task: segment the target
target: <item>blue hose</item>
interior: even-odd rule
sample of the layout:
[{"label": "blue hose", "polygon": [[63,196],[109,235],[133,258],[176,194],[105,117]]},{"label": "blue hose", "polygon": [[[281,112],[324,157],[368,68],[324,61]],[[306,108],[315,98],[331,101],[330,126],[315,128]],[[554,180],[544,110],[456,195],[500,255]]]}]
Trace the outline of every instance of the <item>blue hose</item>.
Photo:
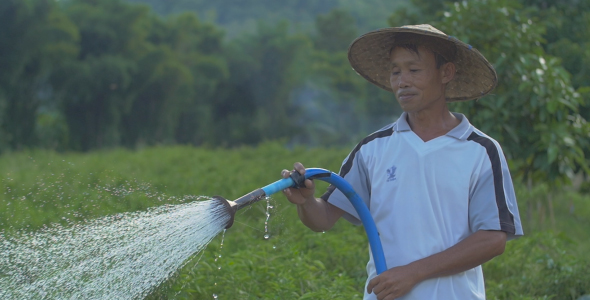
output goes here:
[{"label": "blue hose", "polygon": [[[378,231],[369,210],[363,201],[354,190],[350,184],[338,175],[325,169],[315,168],[307,168],[305,175],[305,179],[317,179],[328,182],[340,190],[349,200],[358,214],[367,234],[375,265],[377,274],[380,274],[387,270],[384,254]],[[262,188],[265,194],[269,196],[286,188],[293,187],[297,185],[292,178],[285,178],[270,184]]]}]

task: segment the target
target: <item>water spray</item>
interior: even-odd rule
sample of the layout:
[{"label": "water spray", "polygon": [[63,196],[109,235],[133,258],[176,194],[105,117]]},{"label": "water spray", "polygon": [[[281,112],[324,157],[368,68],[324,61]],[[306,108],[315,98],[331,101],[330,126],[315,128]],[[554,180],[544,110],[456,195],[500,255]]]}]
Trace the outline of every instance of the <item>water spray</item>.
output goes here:
[{"label": "water spray", "polygon": [[264,187],[255,190],[233,201],[231,201],[219,196],[213,197],[224,204],[227,212],[231,216],[225,228],[230,228],[233,224],[236,211],[241,209],[284,189],[292,187],[305,187],[304,183],[305,179],[318,179],[330,183],[340,190],[349,200],[357,212],[366,232],[369,242],[375,264],[377,275],[387,270],[385,259],[378,231],[369,210],[363,201],[354,190],[351,185],[338,175],[325,169],[315,168],[307,168],[305,176],[293,171],[290,177],[279,180]]}]

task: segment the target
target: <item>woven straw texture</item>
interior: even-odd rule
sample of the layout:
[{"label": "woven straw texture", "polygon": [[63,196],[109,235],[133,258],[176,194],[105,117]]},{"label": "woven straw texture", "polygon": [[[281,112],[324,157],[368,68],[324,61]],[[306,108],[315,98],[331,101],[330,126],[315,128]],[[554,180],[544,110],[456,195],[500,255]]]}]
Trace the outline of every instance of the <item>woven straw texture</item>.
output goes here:
[{"label": "woven straw texture", "polygon": [[439,49],[438,53],[455,64],[456,72],[453,80],[447,84],[445,97],[448,102],[473,100],[481,97],[491,92],[497,84],[497,75],[491,64],[474,48],[447,34],[427,24],[422,25],[412,25],[400,27],[379,29],[365,34],[353,41],[348,50],[348,58],[353,69],[360,75],[372,83],[392,93],[389,78],[392,67],[389,55],[390,51],[395,44],[400,44],[399,37],[404,36],[404,44],[408,40],[407,36],[414,36],[420,38],[433,48]]}]

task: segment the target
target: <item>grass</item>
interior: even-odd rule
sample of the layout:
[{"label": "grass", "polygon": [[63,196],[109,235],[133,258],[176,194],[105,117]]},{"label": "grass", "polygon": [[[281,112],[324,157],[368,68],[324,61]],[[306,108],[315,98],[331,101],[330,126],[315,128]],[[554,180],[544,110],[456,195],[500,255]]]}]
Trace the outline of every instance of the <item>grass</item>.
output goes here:
[{"label": "grass", "polygon": [[[119,149],[82,154],[35,151],[4,154],[0,157],[0,230],[9,233],[16,230],[35,230],[52,223],[68,224],[117,212],[143,210],[152,206],[186,201],[186,195],[221,195],[231,200],[278,179],[281,169],[291,168],[294,161],[300,161],[309,167],[320,167],[336,171],[350,149],[286,149],[279,143],[267,143],[254,148],[218,149],[183,147],[160,147],[131,151]],[[368,256],[367,241],[362,227],[353,226],[340,220],[332,231],[324,233],[311,232],[298,221],[294,205],[288,204],[281,194],[270,199],[273,207],[269,224],[270,240],[263,239],[266,204],[262,201],[238,212],[234,226],[225,233],[223,247],[220,235],[210,243],[207,249],[189,260],[171,279],[155,289],[149,299],[212,299],[215,293],[222,299],[361,299],[366,274],[364,269]],[[553,194],[555,225],[551,221],[545,208],[547,191],[540,185],[529,191],[517,185],[518,198],[526,236],[508,243],[505,253],[484,265],[488,299],[574,299],[590,292],[590,260],[587,255],[590,245],[590,196],[572,192],[561,191]],[[319,181],[319,191],[327,186]]]}]

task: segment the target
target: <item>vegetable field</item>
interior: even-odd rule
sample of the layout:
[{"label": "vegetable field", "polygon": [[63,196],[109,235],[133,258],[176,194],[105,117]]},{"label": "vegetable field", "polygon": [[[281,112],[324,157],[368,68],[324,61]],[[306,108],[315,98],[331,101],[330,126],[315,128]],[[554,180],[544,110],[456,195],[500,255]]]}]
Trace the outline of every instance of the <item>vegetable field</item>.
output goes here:
[{"label": "vegetable field", "polygon": [[[138,150],[106,150],[84,154],[43,151],[4,153],[0,158],[0,227],[5,235],[17,230],[34,231],[57,222],[67,226],[81,221],[119,212],[144,210],[149,207],[192,201],[191,195],[218,196],[232,199],[277,180],[282,169],[292,167],[293,162],[300,161],[309,167],[319,167],[336,171],[349,150],[344,148],[300,148],[286,149],[281,143],[264,143],[259,146],[228,149],[184,147],[157,147]],[[298,221],[295,208],[279,193],[270,199],[269,240],[264,239],[264,225],[267,203],[262,201],[237,213],[234,226],[225,232],[221,245],[222,234],[214,239],[205,250],[188,260],[185,266],[159,287],[155,287],[149,299],[212,299],[215,293],[219,299],[361,299],[368,251],[364,230],[341,220],[332,231],[321,233],[311,232]],[[516,185],[526,237],[509,242],[504,254],[484,265],[488,299],[576,299],[590,293],[590,208],[590,195],[563,190],[553,196],[553,220],[545,204],[546,188],[541,184],[528,189]],[[318,182],[319,192],[327,186],[324,182]]]}]

